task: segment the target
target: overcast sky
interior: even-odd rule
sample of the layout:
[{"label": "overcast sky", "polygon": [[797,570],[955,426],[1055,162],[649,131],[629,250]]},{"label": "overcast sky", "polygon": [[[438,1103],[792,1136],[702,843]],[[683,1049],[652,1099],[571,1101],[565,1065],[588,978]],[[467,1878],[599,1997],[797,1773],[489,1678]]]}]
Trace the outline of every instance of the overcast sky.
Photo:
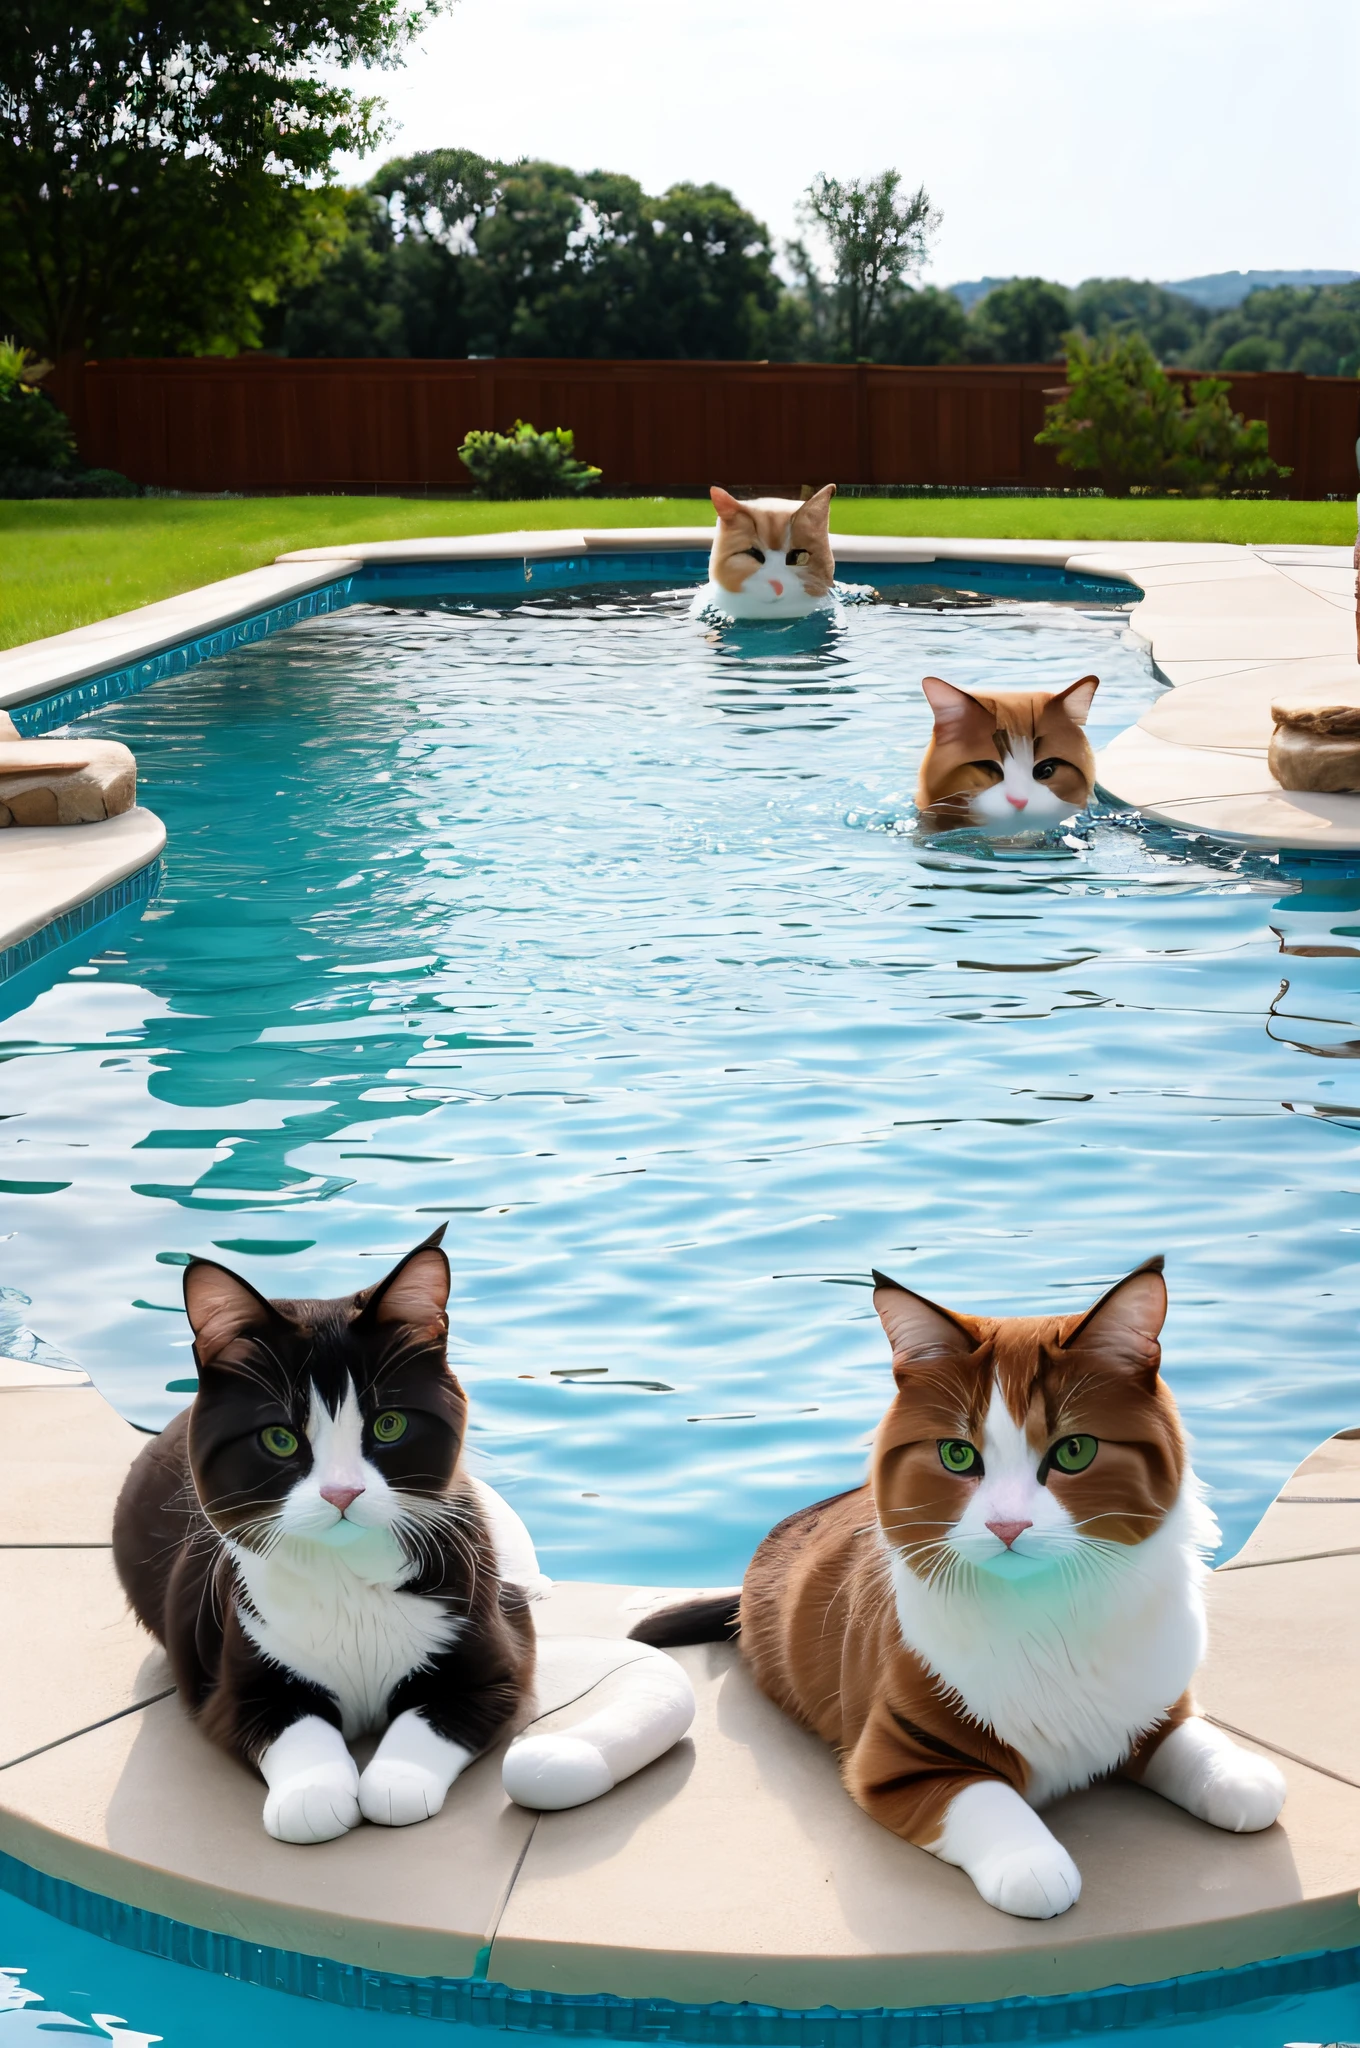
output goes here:
[{"label": "overcast sky", "polygon": [[940,284],[984,275],[1039,274],[1073,283],[1090,274],[1175,278],[1230,268],[1360,268],[1360,4],[1351,0],[961,0],[665,0],[458,0],[400,71],[363,80],[386,97],[397,132],[379,157],[341,165],[346,178],[364,177],[386,154],[459,144],[499,158],[529,155],[634,174],[653,194],[680,180],[724,183],[781,237],[793,232],[796,197],[818,171],[858,176],[894,165],[911,186],[923,181],[945,217],[927,276]]}]

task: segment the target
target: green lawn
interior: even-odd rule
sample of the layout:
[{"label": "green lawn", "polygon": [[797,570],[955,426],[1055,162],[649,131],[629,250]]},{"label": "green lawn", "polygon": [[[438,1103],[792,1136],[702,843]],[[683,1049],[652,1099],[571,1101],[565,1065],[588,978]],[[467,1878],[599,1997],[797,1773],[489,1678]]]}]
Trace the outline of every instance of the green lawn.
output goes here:
[{"label": "green lawn", "polygon": [[[708,524],[713,516],[707,500],[649,499],[491,504],[467,501],[307,497],[255,499],[147,499],[116,501],[0,501],[0,648],[45,636],[270,562],[280,552],[325,543],[587,524],[592,526]],[[840,532],[958,537],[1353,543],[1356,517],[1349,503],[996,499],[841,499],[834,520]]]}]

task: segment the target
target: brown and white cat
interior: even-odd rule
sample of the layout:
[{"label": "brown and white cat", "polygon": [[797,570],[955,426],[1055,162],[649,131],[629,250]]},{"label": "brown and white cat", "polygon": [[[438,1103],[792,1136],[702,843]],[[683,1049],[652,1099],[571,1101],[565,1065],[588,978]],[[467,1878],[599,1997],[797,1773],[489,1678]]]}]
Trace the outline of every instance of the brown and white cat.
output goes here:
[{"label": "brown and white cat", "polygon": [[696,612],[711,608],[738,619],[798,617],[834,605],[835,564],[829,533],[829,509],[836,485],[828,484],[802,502],[777,499],[738,500],[720,486],[713,486],[709,494],[719,517],[710,555],[709,584],[695,597]]},{"label": "brown and white cat", "polygon": [[[501,1775],[509,1796],[536,1809],[572,1806],[597,1796],[672,1746],[693,1718],[693,1695],[679,1665],[653,1651],[635,1664],[625,1645],[556,1638],[544,1651],[555,1672],[538,1687],[530,1598],[545,1585],[524,1523],[462,1460],[468,1402],[446,1359],[449,1271],[439,1229],[376,1284],[344,1299],[269,1301],[225,1267],[196,1259],[184,1270],[185,1303],[195,1339],[200,1385],[193,1405],[144,1448],[125,1481],[114,1518],[114,1562],[138,1619],[164,1643],[182,1700],[207,1735],[264,1777],[266,1831],[282,1841],[313,1844],[345,1833],[361,1820],[402,1826],[437,1814],[454,1779],[500,1734],[611,1682],[569,1729],[521,1736],[508,1750]],[[361,1775],[348,1742],[371,1731],[382,1739]]]},{"label": "brown and white cat", "polygon": [[1084,730],[1099,679],[1090,674],[1060,692],[990,693],[969,691],[929,675],[921,685],[934,713],[934,728],[920,767],[917,801],[922,824],[933,830],[969,825],[1007,836],[1045,830],[1088,804],[1095,784],[1095,759]]},{"label": "brown and white cat", "polygon": [[897,1394],[876,1436],[868,1485],[789,1516],[758,1548],[740,1593],[661,1611],[633,1631],[657,1646],[739,1633],[743,1658],[767,1695],[839,1751],[843,1781],[858,1805],[892,1831],[965,1871],[988,1903],[1023,1918],[1063,1913],[1080,1895],[1080,1873],[1034,1808],[1118,1770],[1217,1827],[1254,1832],[1274,1822],[1286,1792],[1280,1772],[1197,1715],[1187,1688],[1204,1650],[1203,1555],[1218,1535],[1189,1465],[1176,1406],[1158,1371],[1166,1292],[1158,1258],[1130,1273],[1083,1315],[1002,1318],[948,1311],[877,1273],[874,1301],[892,1349]]}]

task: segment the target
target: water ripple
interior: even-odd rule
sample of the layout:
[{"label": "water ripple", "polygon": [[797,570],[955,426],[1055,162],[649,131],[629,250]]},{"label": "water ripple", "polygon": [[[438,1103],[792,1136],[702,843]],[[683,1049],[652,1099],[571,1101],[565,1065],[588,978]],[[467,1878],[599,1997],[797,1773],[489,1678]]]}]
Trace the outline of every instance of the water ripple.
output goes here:
[{"label": "water ripple", "polygon": [[1360,1169],[1345,1061],[1359,1050],[1360,884],[1318,881],[1101,814],[1039,852],[916,836],[910,799],[927,726],[922,673],[1005,687],[1102,675],[1097,739],[1129,721],[1157,689],[1120,616],[1052,605],[949,612],[885,605],[833,620],[704,636],[672,594],[593,592],[585,599],[338,614],[201,668],[93,721],[137,749],[145,798],[170,827],[166,882],[157,903],[82,975],[64,977],[1,1027],[0,1220],[26,1341],[77,1357],[129,1415],[158,1424],[180,1405],[191,1364],[173,1269],[192,1251],[226,1258],[271,1294],[348,1290],[449,1216],[454,1344],[483,1468],[522,1508],[555,1573],[692,1583],[730,1578],[780,1513],[854,1481],[892,1385],[866,1282],[876,1264],[963,1308],[1072,1309],[1151,1251],[1165,1250],[1173,1299],[1165,1357],[1232,1540],[1244,1534],[1296,1459],[1328,1430],[1358,1420],[1354,1367]]}]

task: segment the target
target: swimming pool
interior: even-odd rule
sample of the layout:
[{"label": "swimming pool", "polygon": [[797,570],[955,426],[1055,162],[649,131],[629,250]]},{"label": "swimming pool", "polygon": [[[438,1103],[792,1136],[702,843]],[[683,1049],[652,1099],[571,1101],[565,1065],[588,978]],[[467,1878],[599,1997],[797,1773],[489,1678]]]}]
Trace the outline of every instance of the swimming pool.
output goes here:
[{"label": "swimming pool", "polygon": [[[1353,1108],[1337,1060],[1354,1057],[1360,886],[1340,865],[1286,869],[1095,812],[1069,841],[1022,853],[915,836],[909,800],[926,728],[920,673],[999,685],[1102,673],[1096,742],[1133,718],[1159,688],[1108,583],[950,565],[865,572],[893,601],[831,621],[708,638],[682,615],[699,563],[634,556],[622,583],[617,561],[466,569],[365,571],[361,600],[99,712],[93,728],[129,740],[171,841],[156,900],[14,982],[0,1028],[0,1233],[8,1233],[0,1351],[58,1350],[86,1365],[124,1411],[153,1426],[184,1403],[192,1373],[175,1269],[192,1250],[228,1258],[268,1292],[341,1290],[449,1215],[455,1343],[484,1468],[527,1514],[555,1573],[679,1582],[732,1576],[777,1513],[856,1478],[889,1382],[864,1284],[874,1262],[961,1306],[1069,1306],[1156,1247],[1171,1254],[1167,1361],[1232,1546],[1306,1448],[1354,1415]],[[1358,1956],[1347,1952],[1133,1991],[940,2013],[866,2015],[706,2016],[508,2009],[492,1985],[476,2027],[901,2048],[960,2039],[1179,2040],[1188,2048],[1356,2038]],[[199,1970],[113,1946],[0,1892],[0,2048],[62,2032],[127,2044],[396,2043],[429,2030],[397,2012],[346,2010],[216,1975],[205,1936]],[[945,577],[997,602],[955,609]]]},{"label": "swimming pool", "polygon": [[1354,1056],[1360,886],[1095,816],[1071,842],[1020,855],[914,836],[910,795],[927,728],[921,673],[1001,686],[1102,675],[1092,737],[1127,724],[1159,688],[1107,585],[949,570],[994,606],[947,610],[941,566],[871,572],[893,601],[826,619],[708,636],[684,615],[694,564],[656,557],[579,589],[571,564],[499,585],[490,570],[388,571],[371,599],[214,661],[84,722],[135,747],[143,797],[170,829],[157,900],[1,1024],[0,1228],[8,1237],[0,1349],[43,1343],[84,1364],[123,1411],[154,1427],[186,1401],[193,1370],[175,1270],[193,1251],[227,1259],[269,1293],[346,1291],[449,1216],[454,1346],[484,1470],[524,1512],[555,1575],[681,1583],[732,1580],[770,1522],[799,1502],[855,1482],[891,1381],[865,1284],[873,1263],[960,1307],[1075,1307],[1153,1249],[1168,1252],[1172,1302],[1165,1357],[1232,1547],[1304,1451],[1355,1415],[1354,1109],[1338,1058]]}]

